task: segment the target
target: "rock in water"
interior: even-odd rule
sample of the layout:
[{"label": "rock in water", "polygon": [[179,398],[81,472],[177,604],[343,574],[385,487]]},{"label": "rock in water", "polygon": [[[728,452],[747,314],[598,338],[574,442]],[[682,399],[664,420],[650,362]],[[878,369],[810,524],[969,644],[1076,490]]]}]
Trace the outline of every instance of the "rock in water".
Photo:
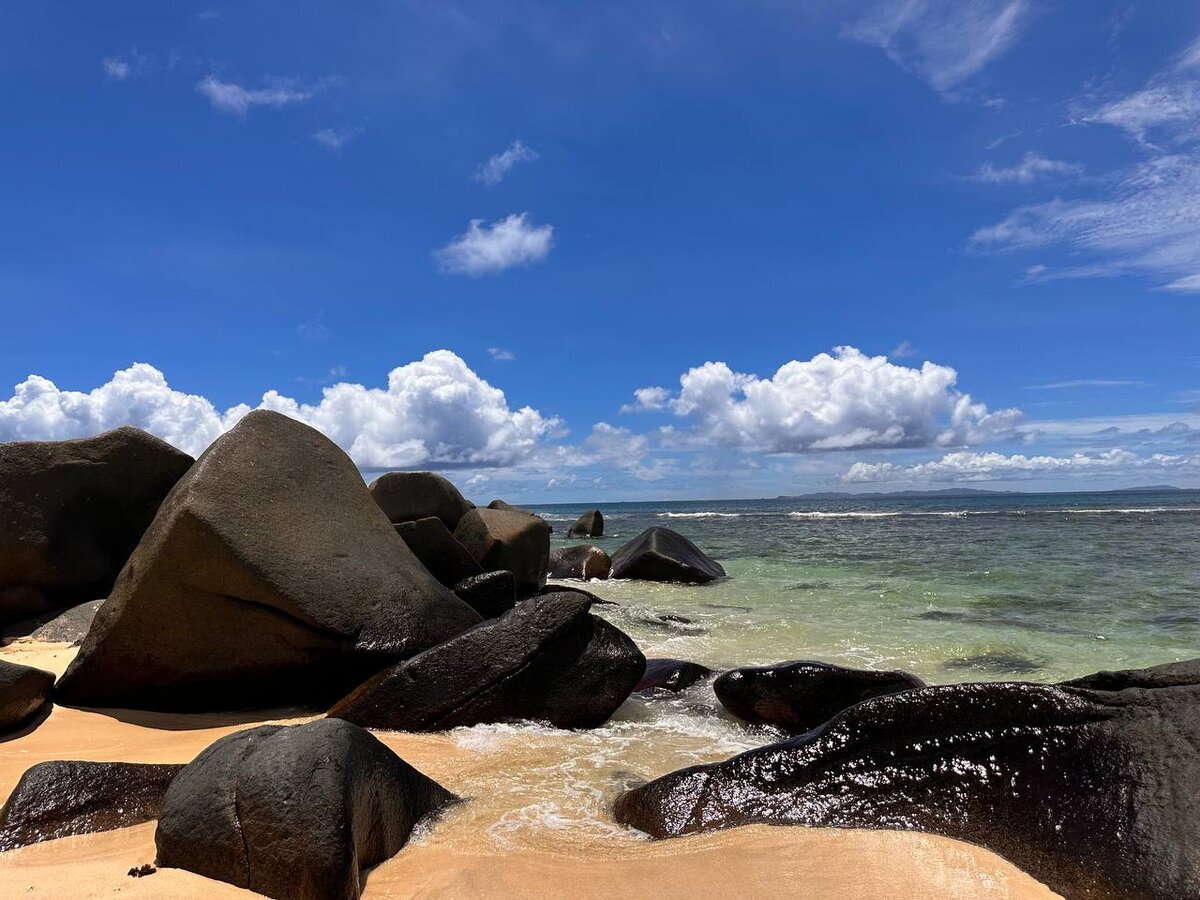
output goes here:
[{"label": "rock in water", "polygon": [[105,831],[135,825],[157,818],[164,794],[171,782],[184,766],[173,764],[139,764],[116,762],[51,761],[35,764],[24,773],[0,812],[0,850],[6,851],[34,843],[73,835]]},{"label": "rock in water", "polygon": [[611,571],[612,562],[608,554],[600,548],[586,545],[579,545],[570,547],[556,548],[550,552],[548,574],[554,578],[593,579],[607,579]]},{"label": "rock in water", "polygon": [[793,734],[803,733],[823,723],[839,712],[872,697],[923,687],[925,682],[915,676],[901,671],[858,670],[813,661],[796,661],[773,665],[741,668],[724,673],[713,683],[714,691],[724,707],[735,716],[754,725],[768,725]]},{"label": "rock in water", "polygon": [[664,692],[677,693],[684,690],[699,681],[713,674],[712,670],[698,663],[670,658],[651,658],[646,660],[646,672],[634,689],[638,693],[647,693]]},{"label": "rock in water", "polygon": [[483,574],[483,569],[457,540],[438,517],[427,517],[418,520],[394,524],[395,529],[416,557],[441,584],[451,587],[466,579]]},{"label": "rock in water", "polygon": [[0,660],[0,735],[15,730],[45,710],[49,703],[55,679],[53,674],[36,668]]},{"label": "rock in water", "polygon": [[516,585],[512,572],[505,570],[497,570],[468,578],[455,585],[454,590],[457,596],[473,608],[485,619],[495,619],[514,607],[516,602]]},{"label": "rock in water", "polygon": [[449,531],[453,531],[459,521],[473,506],[449,480],[433,472],[393,472],[382,475],[370,484],[370,492],[392,523],[412,521],[432,516],[440,519]]},{"label": "rock in water", "polygon": [[23,442],[0,444],[0,625],[31,618],[47,611],[105,596],[168,492],[193,463],[192,458],[147,433],[131,427],[123,427],[92,438],[54,442]]},{"label": "rock in water", "polygon": [[354,900],[359,897],[361,872],[391,857],[405,845],[416,823],[457,800],[452,794],[412,767],[365,730],[341,720],[327,719],[291,727],[268,725],[229,735],[207,748],[175,778],[164,799],[156,835],[157,866],[181,868],[282,900]]},{"label": "rock in water", "polygon": [[705,583],[726,575],[721,565],[706,555],[687,538],[667,528],[655,526],[648,529],[616,551],[612,556],[612,577],[667,582]]},{"label": "rock in water", "polygon": [[751,823],[918,830],[966,841],[996,851],[1065,897],[1171,899],[1200,896],[1200,802],[1200,660],[1132,672],[1104,673],[1058,686],[1017,683],[987,683],[928,687],[866,700],[803,736],[748,752],[721,763],[681,770],[621,795],[616,806],[617,820],[661,838]]},{"label": "rock in water", "polygon": [[582,514],[568,532],[568,536],[599,537],[603,536],[603,517],[599,509],[593,509]]},{"label": "rock in water", "polygon": [[57,684],[56,698],[61,703],[182,711],[234,709],[329,702],[375,671],[452,637],[480,621],[479,616],[421,566],[372,499],[351,459],[318,431],[278,413],[255,410],[213,444],[173,490],[101,608],[74,661]]},{"label": "rock in water", "polygon": [[645,659],[631,639],[612,625],[589,613],[590,601],[584,593],[558,592],[527,599],[501,618],[478,627],[375,676],[335,706],[328,713],[367,727],[411,731],[434,731],[475,724],[515,720],[538,720],[563,728],[596,727],[606,721],[631,692],[645,670]]},{"label": "rock in water", "polygon": [[518,596],[527,596],[539,590],[546,582],[549,553],[549,527],[542,518],[522,512],[476,508],[464,516],[456,528],[454,536],[486,571],[508,570],[514,574]]}]

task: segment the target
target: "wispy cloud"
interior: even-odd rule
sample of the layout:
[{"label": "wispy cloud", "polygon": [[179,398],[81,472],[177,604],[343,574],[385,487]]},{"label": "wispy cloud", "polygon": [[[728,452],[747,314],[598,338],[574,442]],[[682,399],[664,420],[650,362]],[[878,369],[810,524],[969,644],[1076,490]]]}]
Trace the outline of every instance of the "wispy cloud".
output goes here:
[{"label": "wispy cloud", "polygon": [[917,356],[918,352],[914,345],[908,339],[903,339],[889,352],[889,357],[895,359],[902,359],[911,358]]},{"label": "wispy cloud", "polygon": [[513,141],[503,152],[492,156],[484,163],[480,165],[473,177],[477,181],[489,186],[493,186],[499,183],[513,167],[521,163],[536,161],[539,157],[538,153],[518,139]]},{"label": "wispy cloud", "polygon": [[139,52],[136,47],[132,47],[128,54],[108,56],[101,61],[101,68],[107,80],[122,82],[145,72],[150,65],[151,59],[149,55]]},{"label": "wispy cloud", "polygon": [[545,259],[551,249],[553,241],[553,225],[533,225],[528,213],[512,214],[487,226],[481,219],[471,220],[465,233],[455,238],[434,254],[444,271],[475,276],[499,272],[515,266],[531,264]]},{"label": "wispy cloud", "polygon": [[223,81],[213,75],[209,75],[196,84],[196,90],[208,99],[214,108],[225,113],[244,116],[254,107],[280,108],[305,102],[313,97],[320,86],[306,87],[293,80],[278,80],[265,87],[250,89],[236,83]]},{"label": "wispy cloud", "polygon": [[352,128],[347,129],[324,128],[310,134],[312,140],[325,149],[336,155],[341,153],[345,146],[355,139],[361,134],[361,130]]},{"label": "wispy cloud", "polygon": [[1094,453],[1075,453],[1068,456],[1005,454],[994,452],[959,451],[947,454],[939,459],[908,465],[885,462],[879,463],[857,462],[841,477],[845,483],[872,483],[985,482],[1042,478],[1050,476],[1094,475],[1099,474],[1132,476],[1149,472],[1191,474],[1200,471],[1200,456],[1157,453],[1144,457],[1120,447]]},{"label": "wispy cloud", "polygon": [[879,47],[898,65],[920,76],[939,92],[949,94],[1006,52],[1016,41],[1031,15],[1030,4],[1024,0],[879,0],[867,15],[851,25],[846,32],[854,39]]},{"label": "wispy cloud", "polygon": [[984,164],[972,178],[987,183],[1002,184],[1006,183],[1029,184],[1043,177],[1077,175],[1083,171],[1083,165],[1047,158],[1035,152],[1028,152],[1019,163],[1006,167],[998,167],[989,162]]},{"label": "wispy cloud", "polygon": [[504,362],[515,360],[515,355],[510,351],[506,349],[498,347],[490,347],[487,352],[493,360]]},{"label": "wispy cloud", "polygon": [[1146,382],[1127,379],[1074,379],[1035,385],[1029,385],[1027,389],[1036,390],[1053,390],[1083,388],[1144,387]]}]

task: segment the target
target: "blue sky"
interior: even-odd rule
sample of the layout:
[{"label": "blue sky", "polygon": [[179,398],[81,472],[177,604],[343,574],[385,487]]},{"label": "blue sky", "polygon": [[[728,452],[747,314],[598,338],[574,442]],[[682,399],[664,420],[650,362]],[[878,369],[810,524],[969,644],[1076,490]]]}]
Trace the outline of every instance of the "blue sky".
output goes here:
[{"label": "blue sky", "polygon": [[475,496],[540,500],[768,496],[812,490],[971,486],[1045,490],[1157,483],[1200,485],[1200,7],[1182,0],[757,2],[447,3],[70,4],[39,0],[0,9],[0,93],[6,117],[0,226],[0,439],[69,438],[131,421],[197,453],[248,408],[266,404],[309,421],[339,442],[367,472],[394,467],[446,469]]}]

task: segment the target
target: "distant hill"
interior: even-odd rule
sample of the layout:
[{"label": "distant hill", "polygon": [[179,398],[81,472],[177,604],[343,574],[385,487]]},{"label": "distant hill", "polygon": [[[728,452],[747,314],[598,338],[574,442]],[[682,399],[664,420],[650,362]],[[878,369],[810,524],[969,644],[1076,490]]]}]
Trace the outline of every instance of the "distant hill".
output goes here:
[{"label": "distant hill", "polygon": [[[968,488],[950,488],[938,490],[907,490],[888,492],[857,493],[849,492],[821,492],[798,495],[779,495],[776,500],[861,500],[945,498],[987,496],[1007,496],[1027,494],[1031,492],[991,490]],[[1055,492],[1042,493],[1094,493],[1099,494],[1182,491],[1183,489],[1169,485],[1151,485],[1099,491]]]}]

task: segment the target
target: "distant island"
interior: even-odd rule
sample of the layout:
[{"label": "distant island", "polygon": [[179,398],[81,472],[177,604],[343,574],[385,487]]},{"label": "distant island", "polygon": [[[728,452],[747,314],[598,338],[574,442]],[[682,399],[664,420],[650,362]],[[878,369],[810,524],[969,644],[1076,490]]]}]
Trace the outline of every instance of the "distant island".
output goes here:
[{"label": "distant island", "polygon": [[[819,492],[796,495],[779,495],[776,500],[865,500],[898,499],[952,498],[961,497],[1026,495],[1034,492],[1020,491],[1010,491],[964,488],[950,488],[937,490],[906,490],[887,492],[856,493],[852,492]],[[1154,492],[1181,492],[1189,490],[1170,485],[1151,485],[1096,491],[1075,491],[1035,492],[1048,494],[1069,493],[1108,494]]]}]

